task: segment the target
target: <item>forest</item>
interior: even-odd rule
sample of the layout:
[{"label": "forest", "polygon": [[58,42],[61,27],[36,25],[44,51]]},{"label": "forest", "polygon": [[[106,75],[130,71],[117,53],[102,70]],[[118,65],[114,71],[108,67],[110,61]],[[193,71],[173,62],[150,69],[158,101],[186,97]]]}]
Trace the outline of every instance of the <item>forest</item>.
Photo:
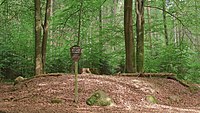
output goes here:
[{"label": "forest", "polygon": [[[35,75],[35,65],[37,65],[35,59],[38,57],[36,53],[42,57],[45,61],[41,60],[42,64],[44,64],[42,73],[53,73],[57,72],[64,73],[72,73],[73,61],[71,60],[69,48],[74,45],[80,45],[83,52],[79,64],[79,68],[90,68],[96,70],[96,73],[109,75],[120,72],[145,72],[156,73],[165,72],[177,74],[178,78],[193,82],[200,83],[200,42],[199,33],[200,27],[198,24],[200,20],[198,13],[200,9],[200,1],[196,0],[146,0],[143,5],[143,29],[142,27],[143,34],[140,36],[137,33],[137,19],[141,20],[141,18],[137,18],[136,8],[134,3],[131,10],[124,10],[125,7],[130,7],[130,2],[125,6],[123,0],[95,0],[97,1],[84,0],[80,1],[76,0],[71,1],[67,0],[60,0],[56,1],[46,0],[48,1],[42,0],[39,4],[39,21],[40,31],[38,32],[34,31],[35,25],[35,19],[37,15],[35,13],[36,9],[33,1],[24,0],[14,1],[0,0],[0,16],[1,20],[0,25],[1,52],[0,63],[1,72],[0,77],[12,79],[19,75],[27,77]],[[136,49],[141,45],[136,43],[143,43],[143,52]],[[140,51],[144,56],[138,56]],[[40,49],[36,48],[36,43]],[[144,39],[138,38],[142,36]],[[143,69],[139,69],[138,65]]]},{"label": "forest", "polygon": [[200,14],[200,0],[0,0],[0,85],[0,113],[83,113],[104,113],[113,112],[117,113],[166,112],[190,112],[199,113],[200,111],[200,73]]}]

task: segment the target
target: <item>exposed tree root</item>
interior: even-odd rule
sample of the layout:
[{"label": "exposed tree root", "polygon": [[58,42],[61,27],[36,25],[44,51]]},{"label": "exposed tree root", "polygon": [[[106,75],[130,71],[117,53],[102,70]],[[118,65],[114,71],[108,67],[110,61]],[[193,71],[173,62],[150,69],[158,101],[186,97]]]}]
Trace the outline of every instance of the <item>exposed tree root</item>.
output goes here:
[{"label": "exposed tree root", "polygon": [[168,77],[171,76],[169,77],[174,76],[177,74],[171,73],[119,73],[116,75],[125,76],[131,76],[144,77]]},{"label": "exposed tree root", "polygon": [[62,76],[64,74],[62,73],[50,73],[46,74],[42,74],[34,76],[35,77],[37,78],[40,77],[53,76]]}]

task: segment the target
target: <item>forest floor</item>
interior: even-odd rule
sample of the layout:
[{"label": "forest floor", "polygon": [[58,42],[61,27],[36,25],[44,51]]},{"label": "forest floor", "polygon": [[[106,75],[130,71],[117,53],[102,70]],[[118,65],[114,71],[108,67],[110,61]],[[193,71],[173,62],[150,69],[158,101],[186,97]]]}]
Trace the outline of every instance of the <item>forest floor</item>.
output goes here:
[{"label": "forest floor", "polygon": [[[187,87],[181,84],[177,81],[172,79],[153,77],[149,78],[145,77],[137,77],[115,76],[95,75],[83,74],[78,76],[79,93],[79,97],[78,104],[74,104],[74,76],[69,74],[61,74],[61,76],[50,76],[36,77],[27,80],[14,86],[11,84],[0,83],[0,113],[145,113],[143,112],[150,113],[200,113],[200,90],[197,90],[200,86],[196,84],[190,85],[193,87]],[[106,92],[113,100],[115,104],[111,106],[87,106],[86,101],[92,93],[97,90],[102,90]],[[151,103],[145,98],[149,95],[156,97],[157,103],[155,104]]]}]

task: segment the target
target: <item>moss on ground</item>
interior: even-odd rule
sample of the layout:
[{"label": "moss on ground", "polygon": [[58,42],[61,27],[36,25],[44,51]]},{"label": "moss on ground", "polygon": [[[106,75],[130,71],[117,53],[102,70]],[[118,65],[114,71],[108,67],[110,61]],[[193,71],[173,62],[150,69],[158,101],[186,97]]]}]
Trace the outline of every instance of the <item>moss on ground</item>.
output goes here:
[{"label": "moss on ground", "polygon": [[147,101],[154,104],[158,103],[157,99],[153,96],[151,95],[147,95],[146,98]]},{"label": "moss on ground", "polygon": [[111,98],[103,91],[102,90],[98,90],[96,91],[86,100],[86,104],[92,106],[92,105],[103,106],[108,106],[112,104],[113,104],[113,102]]}]

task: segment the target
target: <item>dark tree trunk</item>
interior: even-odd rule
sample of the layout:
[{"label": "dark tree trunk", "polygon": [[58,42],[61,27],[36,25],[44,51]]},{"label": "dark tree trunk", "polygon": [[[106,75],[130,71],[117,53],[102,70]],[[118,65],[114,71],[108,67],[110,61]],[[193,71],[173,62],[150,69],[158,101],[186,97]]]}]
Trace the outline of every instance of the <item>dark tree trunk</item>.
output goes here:
[{"label": "dark tree trunk", "polygon": [[132,4],[133,4],[132,0],[125,0],[124,7],[124,26],[125,42],[126,58],[126,72],[130,73],[135,72],[136,72],[135,65],[135,48],[133,36],[133,27],[132,23],[133,25],[132,14]]},{"label": "dark tree trunk", "polygon": [[50,16],[51,10],[51,1],[53,0],[47,0],[46,5],[45,17],[43,29],[43,34],[42,49],[42,62],[43,72],[41,73],[45,73],[45,69],[46,57],[46,48],[47,44],[48,32],[49,28],[48,30],[49,25],[48,24],[48,20]]},{"label": "dark tree trunk", "polygon": [[137,50],[136,54],[137,62],[137,72],[142,73],[144,72],[144,0],[136,0],[135,3],[136,7],[135,5],[136,11],[135,9],[137,18],[136,21],[136,26],[137,42]]},{"label": "dark tree trunk", "polygon": [[41,73],[43,72],[42,61],[41,46],[41,13],[40,4],[40,0],[36,0],[34,1],[35,9],[35,75],[43,74]]}]

